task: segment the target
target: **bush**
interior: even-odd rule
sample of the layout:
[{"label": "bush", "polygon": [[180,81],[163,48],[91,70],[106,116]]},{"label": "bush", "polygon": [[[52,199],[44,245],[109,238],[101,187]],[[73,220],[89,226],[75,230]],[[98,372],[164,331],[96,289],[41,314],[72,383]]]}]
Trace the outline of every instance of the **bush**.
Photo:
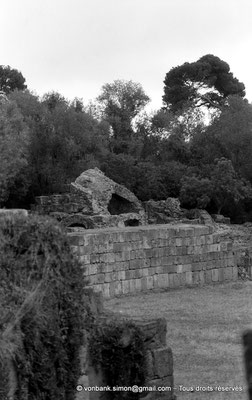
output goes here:
[{"label": "bush", "polygon": [[[49,218],[32,216],[28,218],[22,217],[1,217],[0,224],[0,340],[0,365],[5,365],[9,370],[9,389],[17,400],[42,400],[74,399],[76,386],[80,373],[79,349],[83,342],[84,319],[87,313],[87,305],[84,305],[83,290],[85,283],[82,269],[71,253],[67,238],[61,227]],[[1,399],[7,396],[5,376],[5,383],[1,380],[0,385]]]}]

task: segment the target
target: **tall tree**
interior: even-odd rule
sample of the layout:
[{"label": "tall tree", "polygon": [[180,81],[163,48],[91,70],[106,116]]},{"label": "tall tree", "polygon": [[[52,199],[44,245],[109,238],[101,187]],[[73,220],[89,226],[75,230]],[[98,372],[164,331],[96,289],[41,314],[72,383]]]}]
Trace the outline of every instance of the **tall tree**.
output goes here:
[{"label": "tall tree", "polygon": [[251,197],[251,186],[243,180],[239,179],[234,169],[231,161],[224,158],[220,158],[222,159],[215,160],[215,165],[212,171],[211,176],[211,181],[213,189],[212,194],[212,198],[215,203],[217,207],[217,212],[219,215],[223,208],[228,202],[232,201],[237,205],[238,201],[244,199],[246,196]]},{"label": "tall tree", "polygon": [[204,132],[198,132],[192,139],[190,143],[191,151],[191,163],[201,166],[207,164],[211,164],[213,159],[224,157],[231,160],[235,171],[242,177],[252,182],[252,105],[238,96],[229,96],[226,106],[222,107],[221,114],[206,128]]},{"label": "tall tree", "polygon": [[103,106],[105,120],[107,120],[111,127],[113,132],[114,148],[117,147],[116,152],[122,152],[127,149],[127,144],[133,133],[132,122],[133,120],[149,101],[150,99],[145,93],[141,85],[132,81],[116,80],[110,84],[106,84],[102,87],[102,91],[98,99],[99,103]]},{"label": "tall tree", "polygon": [[180,110],[184,107],[190,105],[197,107],[204,105],[209,108],[215,109],[221,106],[229,95],[234,95],[245,96],[245,88],[244,84],[240,82],[233,75],[228,64],[214,55],[209,54],[200,58],[198,61],[190,63],[187,62],[182,65],[172,68],[166,75],[164,82],[165,85],[164,90],[163,102],[172,112],[176,112]]},{"label": "tall tree", "polygon": [[0,181],[0,205],[4,204],[8,201],[11,191],[15,191],[17,200],[21,197],[25,195],[28,189],[28,181],[26,171],[28,164],[28,155],[29,133],[28,127],[23,121],[23,117],[15,103],[1,98],[0,103]]},{"label": "tall tree", "polygon": [[22,73],[15,69],[13,69],[9,66],[0,65],[0,90],[7,94],[8,94],[16,89],[19,90],[23,90],[27,88],[25,84],[25,79],[22,74]]}]

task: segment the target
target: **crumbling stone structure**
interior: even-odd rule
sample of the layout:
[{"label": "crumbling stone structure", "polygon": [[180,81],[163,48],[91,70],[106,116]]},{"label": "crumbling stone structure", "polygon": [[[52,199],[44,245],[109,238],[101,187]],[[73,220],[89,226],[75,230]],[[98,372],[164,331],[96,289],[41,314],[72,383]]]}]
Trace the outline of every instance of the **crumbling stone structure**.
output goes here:
[{"label": "crumbling stone structure", "polygon": [[188,225],[182,224],[166,225],[152,225],[137,227],[130,227],[122,229],[109,228],[103,229],[94,229],[80,233],[70,233],[69,237],[74,251],[85,269],[90,285],[96,291],[101,291],[106,298],[153,289],[174,288],[187,285],[195,285],[237,280],[237,262],[232,243],[214,232],[214,227],[209,225]]},{"label": "crumbling stone structure", "polygon": [[162,224],[169,223],[174,220],[180,220],[183,216],[183,211],[180,207],[180,201],[176,198],[167,198],[166,200],[162,200],[158,201],[151,200],[144,202],[144,207],[147,215],[148,223],[151,224]]},{"label": "crumbling stone structure", "polygon": [[136,226],[145,224],[145,213],[141,203],[133,193],[123,186],[118,184],[104,175],[97,167],[83,172],[74,182],[69,185],[69,192],[50,196],[41,196],[36,198],[36,204],[33,208],[34,211],[54,217],[67,227],[76,227],[88,229],[109,226],[113,227]]},{"label": "crumbling stone structure", "polygon": [[[176,396],[174,395],[173,358],[172,350],[166,343],[167,325],[166,320],[162,318],[150,320],[145,318],[130,318],[126,316],[118,315],[118,318],[131,321],[142,330],[145,338],[144,340],[147,358],[147,366],[145,388],[150,388],[150,391],[143,390],[142,395],[149,400],[159,399],[162,397],[168,400],[175,400]],[[106,386],[106,382],[104,381],[101,369],[97,371],[90,363],[87,370],[88,374],[88,386],[93,387],[97,386],[99,387]],[[96,391],[89,391],[89,400],[100,400],[104,398],[104,393]],[[99,320],[108,323],[111,317],[111,315],[104,314],[99,316]],[[127,336],[127,332],[125,332],[125,336]],[[115,319],[115,314],[112,315]],[[132,381],[132,386],[135,384]]]}]

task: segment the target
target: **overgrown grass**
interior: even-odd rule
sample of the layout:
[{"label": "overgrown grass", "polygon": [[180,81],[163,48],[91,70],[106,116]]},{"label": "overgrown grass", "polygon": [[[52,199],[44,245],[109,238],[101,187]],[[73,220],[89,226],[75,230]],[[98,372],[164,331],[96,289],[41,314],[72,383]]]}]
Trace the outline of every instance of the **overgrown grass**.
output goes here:
[{"label": "overgrown grass", "polygon": [[[120,311],[124,314],[135,316],[142,316],[152,318],[164,317],[167,321],[167,343],[172,349],[174,357],[174,374],[177,399],[209,400],[222,400],[233,399],[248,400],[245,376],[242,341],[242,333],[247,327],[252,326],[252,282],[239,282],[192,288],[186,288],[157,293],[151,293],[117,299],[112,299],[105,302],[105,307],[115,311]],[[236,386],[242,387],[242,391],[191,391],[179,389],[180,385],[190,390],[191,386],[195,390],[197,386],[214,388],[217,386],[234,388]]]}]

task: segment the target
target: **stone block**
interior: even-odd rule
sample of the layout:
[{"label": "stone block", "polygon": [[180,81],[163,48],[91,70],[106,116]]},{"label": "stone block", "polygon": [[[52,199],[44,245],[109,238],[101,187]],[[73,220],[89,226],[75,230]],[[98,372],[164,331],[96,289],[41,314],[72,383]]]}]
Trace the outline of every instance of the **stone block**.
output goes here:
[{"label": "stone block", "polygon": [[201,285],[205,283],[206,281],[206,276],[205,272],[207,272],[202,270],[200,271],[199,272],[199,284],[201,284]]},{"label": "stone block", "polygon": [[141,272],[143,277],[147,277],[149,275],[148,268],[143,268],[142,270],[141,268]]},{"label": "stone block", "polygon": [[135,277],[135,270],[126,270],[125,273],[125,279],[127,280],[131,279]]},{"label": "stone block", "polygon": [[194,271],[193,273],[192,271],[192,283],[195,284],[199,284],[199,273],[198,271]]},{"label": "stone block", "polygon": [[88,267],[88,269],[89,273],[87,274],[97,276],[98,270],[98,265],[100,264],[90,264]]},{"label": "stone block", "polygon": [[105,255],[105,262],[110,263],[115,263],[115,254],[111,253],[109,253]]},{"label": "stone block", "polygon": [[219,280],[219,270],[217,269],[212,269],[211,271],[212,277],[212,281],[214,282],[218,282]]},{"label": "stone block", "polygon": [[123,280],[122,283],[122,293],[124,294],[128,294],[130,290],[129,280]]},{"label": "stone block", "polygon": [[201,262],[195,262],[193,263],[192,264],[192,270],[193,272],[197,271],[201,271],[202,270],[202,266]]},{"label": "stone block", "polygon": [[112,272],[114,269],[114,264],[108,264],[104,263],[103,265],[102,263],[102,268],[101,272],[105,273]]},{"label": "stone block", "polygon": [[220,242],[220,251],[227,251],[227,242]]},{"label": "stone block", "polygon": [[146,352],[146,369],[147,381],[154,378],[154,365],[152,352],[149,348]]},{"label": "stone block", "polygon": [[158,275],[158,287],[161,288],[165,288],[169,287],[169,281],[168,274],[162,274]]},{"label": "stone block", "polygon": [[140,241],[137,241],[129,243],[131,244],[131,248],[134,250],[141,249],[142,247],[142,242]]},{"label": "stone block", "polygon": [[154,287],[154,280],[153,276],[148,276],[147,278],[146,276],[147,282],[147,289],[153,289]]},{"label": "stone block", "polygon": [[129,258],[130,256],[129,260],[134,260],[136,258],[135,255],[135,250],[130,250],[130,254]]},{"label": "stone block", "polygon": [[107,283],[112,281],[113,280],[112,277],[112,272],[108,272],[110,273],[105,273],[104,282]]},{"label": "stone block", "polygon": [[190,271],[186,272],[185,271],[186,283],[186,284],[191,285],[193,282],[192,276],[192,272]]},{"label": "stone block", "polygon": [[190,245],[192,246],[187,246],[187,254],[190,254],[188,255],[193,254],[198,254],[197,249],[196,251],[196,246],[194,245]]},{"label": "stone block", "polygon": [[80,246],[84,245],[84,242],[83,237],[82,237],[79,235],[69,234],[68,237],[68,241],[70,246]]},{"label": "stone block", "polygon": [[178,273],[182,273],[191,272],[192,270],[192,265],[190,264],[182,264],[177,266],[177,271]]},{"label": "stone block", "polygon": [[129,263],[129,268],[132,269],[140,269],[145,267],[145,264],[144,259],[136,259],[134,260],[130,260]]},{"label": "stone block", "polygon": [[97,293],[102,292],[102,289],[103,285],[101,284],[94,284],[93,287],[94,292]]},{"label": "stone block", "polygon": [[170,255],[172,256],[176,256],[177,252],[177,248],[175,246],[171,246],[173,247],[170,247]]},{"label": "stone block", "polygon": [[159,378],[162,378],[173,374],[173,357],[171,349],[172,348],[166,347],[162,348],[152,350],[154,371],[154,375]]},{"label": "stone block", "polygon": [[149,267],[148,270],[148,276],[152,276],[155,275],[156,271],[155,273],[156,268],[154,267]]},{"label": "stone block", "polygon": [[135,250],[135,257],[136,259],[140,259],[145,258],[145,253],[144,249],[137,249],[139,250]]},{"label": "stone block", "polygon": [[233,243],[231,242],[227,242],[227,250],[230,251],[233,249]]},{"label": "stone block", "polygon": [[143,249],[151,249],[152,245],[151,247],[150,239],[146,236],[144,236],[142,240],[143,245]]},{"label": "stone block", "polygon": [[231,267],[222,268],[224,269],[224,280],[232,280],[233,278],[233,268]]},{"label": "stone block", "polygon": [[175,244],[177,247],[182,246],[182,242],[183,244],[182,239],[183,238],[176,238],[175,240]]},{"label": "stone block", "polygon": [[149,391],[147,396],[143,398],[146,400],[160,400],[158,399],[163,398],[166,400],[175,400],[173,388],[174,386],[173,376],[168,376],[168,377],[156,379],[151,380],[146,383],[146,386],[153,388],[154,387],[157,389],[154,391]]},{"label": "stone block", "polygon": [[166,265],[164,266],[163,267],[163,272],[165,273],[169,273],[169,274],[173,273],[177,273],[177,265]]},{"label": "stone block", "polygon": [[154,289],[160,288],[159,287],[159,283],[158,279],[159,275],[154,275],[153,278],[153,285]]},{"label": "stone block", "polygon": [[135,287],[136,291],[141,291],[141,279],[135,279]]},{"label": "stone block", "polygon": [[238,278],[238,270],[237,266],[233,266],[235,267],[232,267],[233,275],[233,280],[237,280]]},{"label": "stone block", "polygon": [[137,278],[141,278],[143,276],[142,273],[142,269],[139,269],[135,270],[131,270],[135,272],[134,277]]},{"label": "stone block", "polygon": [[180,282],[180,286],[185,286],[186,284],[186,274],[185,272],[183,273],[178,274],[179,276]]},{"label": "stone block", "polygon": [[[100,260],[100,255],[98,254],[93,253],[93,254],[90,255],[90,263],[93,264],[98,263]],[[104,260],[102,259],[101,259],[102,262]]]},{"label": "stone block", "polygon": [[150,266],[153,267],[161,266],[161,259],[159,258],[151,258],[150,261]]},{"label": "stone block", "polygon": [[129,292],[131,293],[135,293],[136,289],[136,286],[135,279],[130,279],[129,282]]},{"label": "stone block", "polygon": [[213,244],[213,235],[209,234],[210,235],[206,235],[205,238],[205,243],[209,245],[209,244]]},{"label": "stone block", "polygon": [[91,262],[90,257],[91,259],[90,254],[84,254],[86,255],[81,255],[79,258],[79,259],[81,263],[82,264],[87,265],[85,264],[90,264],[90,260]]},{"label": "stone block", "polygon": [[207,235],[211,233],[209,228],[211,227],[207,226],[205,226],[199,225],[194,227],[194,236],[196,236]]},{"label": "stone block", "polygon": [[111,282],[110,285],[110,293],[113,293],[113,296],[110,297],[116,296],[122,294],[122,283],[126,281],[114,281],[116,282]]},{"label": "stone block", "polygon": [[158,274],[159,275],[163,273],[164,271],[164,267],[162,266],[157,266],[159,267],[155,267],[154,270],[155,274]]},{"label": "stone block", "polygon": [[185,235],[186,237],[190,237],[194,236],[194,228],[192,227],[185,227],[184,229]]},{"label": "stone block", "polygon": [[147,276],[143,276],[145,277],[141,278],[141,290],[145,291],[146,289],[147,291]]},{"label": "stone block", "polygon": [[213,238],[213,242],[214,244],[219,243],[220,243],[221,239],[219,234],[218,233],[214,233],[212,236]]},{"label": "stone block", "polygon": [[94,275],[95,279],[96,277],[96,282],[97,284],[101,284],[104,283],[105,279],[105,274],[102,273]]},{"label": "stone block", "polygon": [[124,253],[115,253],[115,262],[117,263],[119,263],[126,260],[125,259]]},{"label": "stone block", "polygon": [[114,243],[113,248],[113,252],[117,253],[118,252],[122,252],[130,250],[130,247],[128,243],[124,243],[118,242],[120,243]]},{"label": "stone block", "polygon": [[104,297],[105,298],[109,298],[110,296],[110,284],[108,283],[104,283],[102,286],[102,293]]},{"label": "stone block", "polygon": [[179,274],[173,274],[173,287],[179,287],[181,284],[180,278]]}]

